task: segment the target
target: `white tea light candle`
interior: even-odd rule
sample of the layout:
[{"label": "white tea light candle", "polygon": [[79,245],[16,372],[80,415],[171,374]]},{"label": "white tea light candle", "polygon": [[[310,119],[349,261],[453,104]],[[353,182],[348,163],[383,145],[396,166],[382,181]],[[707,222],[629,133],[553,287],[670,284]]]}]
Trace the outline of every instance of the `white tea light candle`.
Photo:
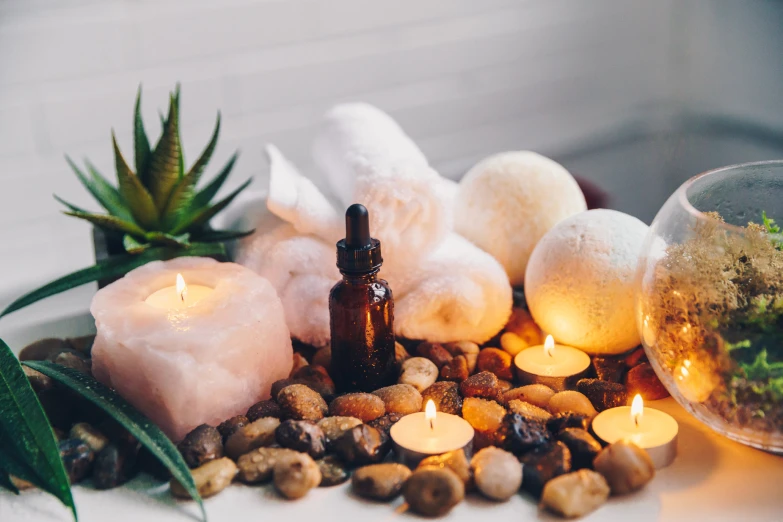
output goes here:
[{"label": "white tea light candle", "polygon": [[608,445],[622,439],[633,443],[648,452],[657,470],[669,466],[676,456],[677,450],[678,424],[674,418],[662,411],[644,407],[642,396],[637,394],[634,398],[630,407],[626,406],[613,408],[603,411],[592,420],[592,431]]},{"label": "white tea light candle", "polygon": [[245,412],[250,405],[269,397],[272,382],[288,376],[292,366],[293,351],[282,305],[272,285],[250,270],[232,263],[219,263],[211,259],[190,257],[150,263],[130,272],[123,278],[97,292],[90,307],[96,323],[97,333],[92,352],[93,372],[98,380],[111,387],[159,426],[170,437],[177,441],[199,424],[217,425],[228,418]]},{"label": "white tea light candle", "polygon": [[474,429],[468,422],[458,416],[437,411],[433,400],[428,400],[424,412],[419,412],[407,415],[392,426],[390,433],[395,451],[401,462],[412,467],[426,457],[463,449],[469,454],[474,436]]},{"label": "white tea light candle", "polygon": [[523,384],[544,384],[559,392],[574,386],[578,379],[584,376],[590,365],[590,358],[587,354],[580,350],[569,346],[556,344],[552,336],[548,334],[544,344],[525,349],[518,353],[514,359],[518,377]]}]

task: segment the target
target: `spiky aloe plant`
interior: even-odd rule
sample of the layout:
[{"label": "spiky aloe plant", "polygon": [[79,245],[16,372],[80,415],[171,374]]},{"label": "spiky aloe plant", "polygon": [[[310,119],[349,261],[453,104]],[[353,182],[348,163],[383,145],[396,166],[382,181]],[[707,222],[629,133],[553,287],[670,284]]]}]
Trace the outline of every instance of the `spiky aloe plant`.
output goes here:
[{"label": "spiky aloe plant", "polygon": [[6,308],[0,317],[44,298],[88,282],[120,276],[150,261],[185,256],[227,256],[222,242],[248,235],[253,231],[214,230],[208,225],[211,219],[230,204],[250,183],[250,179],[218,202],[212,201],[232,170],[237,158],[235,152],[215,178],[201,188],[197,188],[201,177],[216,147],[220,128],[220,113],[209,142],[194,164],[186,171],[180,139],[179,118],[179,85],[174,92],[170,94],[168,113],[162,120],[162,132],[154,148],[150,146],[141,115],[141,87],[137,94],[134,113],[134,131],[135,173],[122,154],[112,131],[117,186],[110,183],[89,161],[85,162],[87,174],[66,156],[67,161],[81,182],[107,213],[94,213],[78,207],[54,195],[56,199],[67,207],[65,214],[85,220],[106,231],[109,236],[119,236],[127,254],[111,258],[93,266],[65,276],[19,298]]}]

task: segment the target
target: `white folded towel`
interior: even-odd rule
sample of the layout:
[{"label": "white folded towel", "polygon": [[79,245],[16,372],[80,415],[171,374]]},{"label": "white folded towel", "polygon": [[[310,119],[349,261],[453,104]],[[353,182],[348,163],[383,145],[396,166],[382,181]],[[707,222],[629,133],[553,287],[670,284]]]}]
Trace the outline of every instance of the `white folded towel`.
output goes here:
[{"label": "white folded towel", "polygon": [[399,336],[443,342],[465,340],[484,342],[500,330],[508,318],[511,308],[511,289],[502,267],[493,258],[451,231],[455,184],[441,177],[429,167],[423,154],[388,115],[367,104],[349,104],[336,107],[328,113],[314,146],[314,158],[333,190],[332,198],[343,203],[339,207],[309,179],[301,174],[273,145],[266,148],[270,163],[270,188],[266,203],[269,210],[289,225],[261,225],[253,236],[244,240],[239,262],[253,269],[271,281],[283,301],[289,328],[293,336],[307,343],[322,346],[329,342],[328,292],[340,277],[335,265],[335,241],[343,236],[345,206],[358,201],[369,209],[371,233],[382,242],[384,265],[380,276],[389,279],[395,298],[395,330]]}]

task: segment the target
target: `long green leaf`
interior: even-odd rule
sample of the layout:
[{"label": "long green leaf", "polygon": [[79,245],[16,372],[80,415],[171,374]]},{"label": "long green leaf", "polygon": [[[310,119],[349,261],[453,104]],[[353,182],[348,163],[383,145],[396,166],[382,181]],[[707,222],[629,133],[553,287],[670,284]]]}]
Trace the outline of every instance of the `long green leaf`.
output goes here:
[{"label": "long green leaf", "polygon": [[155,244],[166,245],[174,247],[187,248],[190,244],[190,234],[186,233],[178,236],[173,236],[169,234],[158,232],[150,232],[145,235],[146,239],[150,242]]},{"label": "long green leaf", "polygon": [[[116,188],[107,183],[105,184],[101,183],[95,179],[95,174],[92,175],[93,179],[88,178],[66,154],[65,159],[80,181],[98,202],[102,206],[111,214],[120,217],[127,213],[120,195]],[[89,163],[87,168],[90,169]]]},{"label": "long green leaf", "polygon": [[136,221],[142,226],[149,229],[155,228],[158,224],[159,220],[159,211],[150,193],[142,184],[139,178],[129,167],[120,150],[116,140],[116,137],[112,131],[112,137],[115,159],[116,170],[120,189],[120,193]]},{"label": "long green leaf", "polygon": [[85,214],[91,214],[91,212],[87,210],[81,208],[66,201],[55,194],[52,196],[59,202],[67,207],[70,211]]},{"label": "long green leaf", "polygon": [[62,277],[20,297],[9,305],[0,313],[0,317],[4,316],[40,300],[62,292],[94,281],[122,276],[128,272],[151,261],[172,259],[177,257],[196,256],[226,256],[225,247],[219,243],[193,243],[187,249],[164,247],[158,247],[149,249],[140,254],[135,255],[131,254],[110,258],[98,264],[72,273]]},{"label": "long green leaf", "polygon": [[194,499],[199,503],[205,521],[207,517],[202,501],[188,467],[178,450],[163,432],[152,421],[142,414],[115,392],[94,379],[78,371],[47,361],[24,361],[25,365],[44,374],[77,393],[100,408],[112,417],[126,429],[162,463],[168,468],[174,478],[180,482]]},{"label": "long green leaf", "polygon": [[180,178],[180,163],[182,154],[179,136],[179,125],[178,102],[174,95],[170,95],[169,115],[165,121],[163,131],[150,157],[148,171],[148,185],[157,209],[164,209],[172,191]]},{"label": "long green leaf", "polygon": [[147,174],[147,166],[151,152],[150,144],[145,130],[141,113],[141,100],[142,88],[139,84],[134,111],[134,153],[136,172],[145,187],[148,181]]},{"label": "long green leaf", "polygon": [[125,234],[123,237],[123,246],[126,252],[133,254],[138,254],[150,247],[150,243],[142,243],[137,240],[131,235]]},{"label": "long green leaf", "polygon": [[[52,494],[72,510],[75,520],[77,515],[70,488],[68,478],[59,455],[56,439],[45,413],[16,357],[7,345],[0,339],[0,413],[0,432],[2,432],[3,466],[11,473],[32,482],[40,488]],[[31,469],[32,473],[24,472]]]},{"label": "long green leaf", "polygon": [[202,153],[188,172],[177,184],[172,192],[165,209],[162,220],[170,227],[175,225],[179,220],[183,213],[187,211],[195,194],[195,190],[201,175],[210,160],[216,146],[219,135],[220,125],[220,113],[218,113],[216,124],[211,139]]},{"label": "long green leaf", "polygon": [[64,213],[67,215],[79,218],[90,222],[97,226],[119,231],[138,236],[144,236],[145,231],[133,222],[125,221],[112,215],[94,214],[82,211],[72,210]]},{"label": "long green leaf", "polygon": [[114,215],[128,221],[133,221],[133,216],[120,195],[119,190],[106,179],[89,160],[85,159],[85,164],[92,178],[94,185],[103,193],[111,198],[112,208],[109,212]]},{"label": "long green leaf", "polygon": [[209,230],[203,233],[197,234],[197,240],[203,242],[212,242],[233,240],[238,239],[252,235],[255,231],[255,229],[245,231],[219,230]]},{"label": "long green leaf", "polygon": [[235,152],[230,158],[226,164],[212,181],[194,197],[190,207],[191,211],[203,208],[208,205],[218,192],[226,180],[233,168],[239,156],[239,152]]},{"label": "long green leaf", "polygon": [[178,234],[192,227],[196,227],[204,225],[213,217],[229,205],[234,198],[252,182],[252,178],[241,185],[224,199],[205,209],[203,209],[192,214],[178,225],[171,233]]}]

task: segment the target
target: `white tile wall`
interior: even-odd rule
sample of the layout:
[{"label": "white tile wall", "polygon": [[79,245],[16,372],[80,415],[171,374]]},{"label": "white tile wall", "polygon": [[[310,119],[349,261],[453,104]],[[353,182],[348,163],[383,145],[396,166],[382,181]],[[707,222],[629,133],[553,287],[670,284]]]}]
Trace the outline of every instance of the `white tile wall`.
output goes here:
[{"label": "white tile wall", "polygon": [[[63,154],[90,159],[106,174],[113,172],[109,132],[113,126],[127,155],[131,156],[131,111],[137,84],[144,84],[144,111],[148,130],[157,131],[157,112],[164,107],[168,90],[179,80],[183,90],[183,131],[187,156],[192,159],[208,139],[218,108],[223,114],[223,133],[213,169],[239,147],[242,152],[231,187],[252,175],[263,185],[266,172],[262,144],[273,140],[296,161],[307,166],[314,122],[327,107],[342,100],[364,100],[378,105],[398,119],[444,174],[457,179],[478,158],[504,149],[531,148],[555,155],[634,118],[650,114],[644,109],[675,101],[723,108],[728,97],[732,111],[782,123],[781,113],[759,108],[759,97],[782,102],[780,70],[762,72],[762,82],[748,81],[757,71],[747,63],[749,55],[772,67],[781,62],[780,2],[687,0],[328,0],[0,0],[0,303],[40,282],[92,262],[88,226],[61,216],[52,192],[85,206],[92,204],[63,161]],[[585,173],[621,191],[618,207],[635,209],[633,171],[597,172],[598,165],[585,160]],[[717,53],[726,32],[744,45]],[[728,81],[722,74],[724,62],[743,64]],[[670,188],[652,173],[643,186]],[[748,31],[760,33],[752,42],[742,38]]]}]

